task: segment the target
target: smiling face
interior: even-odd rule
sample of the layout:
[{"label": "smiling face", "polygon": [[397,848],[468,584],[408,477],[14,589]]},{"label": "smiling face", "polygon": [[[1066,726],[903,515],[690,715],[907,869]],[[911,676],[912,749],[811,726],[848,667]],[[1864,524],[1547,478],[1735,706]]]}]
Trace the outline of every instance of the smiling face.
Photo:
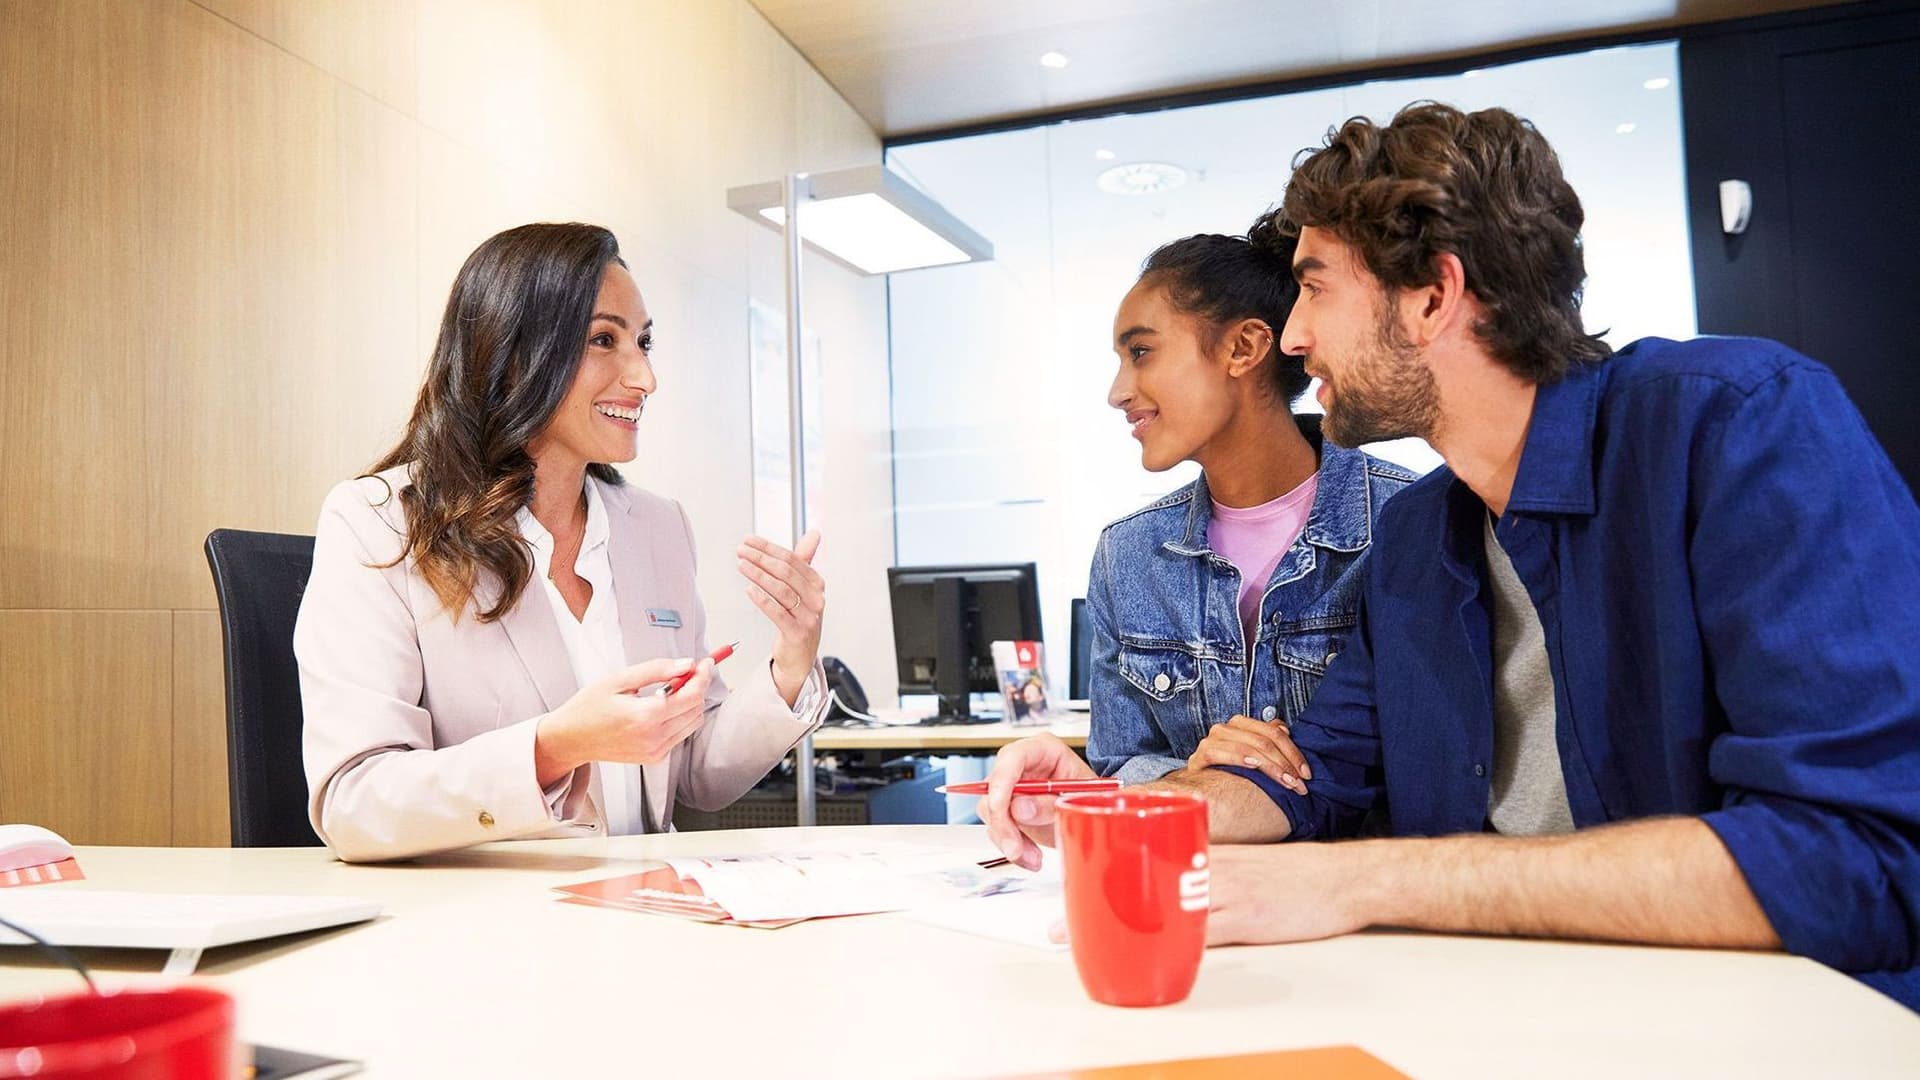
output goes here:
[{"label": "smiling face", "polygon": [[605,267],[588,329],[586,345],[572,384],[545,427],[528,448],[535,461],[567,462],[582,468],[588,464],[632,461],[637,453],[637,423],[646,401],[657,386],[650,358],[653,342],[653,325],[636,284],[626,268],[616,263]]},{"label": "smiling face", "polygon": [[1324,434],[1342,446],[1352,447],[1371,442],[1404,437],[1430,438],[1439,414],[1439,397],[1432,371],[1418,351],[1406,340],[1392,296],[1366,267],[1354,249],[1323,228],[1302,228],[1293,266],[1302,290],[1280,339],[1283,352],[1303,357],[1307,373],[1322,380],[1316,396],[1325,411]]},{"label": "smiling face", "polygon": [[1163,471],[1183,461],[1197,459],[1207,445],[1228,426],[1238,402],[1234,381],[1221,357],[1202,320],[1176,309],[1163,287],[1148,276],[1128,291],[1115,316],[1114,347],[1120,365],[1109,391],[1109,404],[1123,413],[1141,447],[1143,468],[1155,472]]}]

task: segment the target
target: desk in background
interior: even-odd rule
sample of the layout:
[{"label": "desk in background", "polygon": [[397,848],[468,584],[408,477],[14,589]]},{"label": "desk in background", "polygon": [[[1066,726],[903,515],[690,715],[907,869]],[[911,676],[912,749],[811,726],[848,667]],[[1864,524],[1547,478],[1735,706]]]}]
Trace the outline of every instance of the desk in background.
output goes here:
[{"label": "desk in background", "polygon": [[951,754],[993,752],[1019,739],[1051,731],[1076,749],[1085,748],[1088,732],[1088,720],[1083,714],[1076,721],[1048,727],[1039,725],[1017,726],[1006,723],[951,725],[901,725],[858,727],[823,726],[816,731],[813,742],[816,751],[902,751],[920,753]]},{"label": "desk in background", "polygon": [[[1920,1057],[1920,1018],[1856,982],[1807,960],[1781,955],[1573,944],[1380,932],[1299,945],[1209,950],[1192,998],[1178,1005],[1137,1011],[1096,1005],[1084,997],[1069,956],[937,929],[892,914],[821,920],[768,932],[562,904],[550,887],[646,869],[658,856],[855,847],[882,839],[990,852],[980,828],[906,827],[675,834],[590,840],[508,842],[396,866],[344,866],[320,849],[79,849],[87,881],[36,888],[339,893],[381,899],[389,913],[373,924],[209,951],[200,970],[239,1001],[239,1034],[254,1041],[366,1059],[371,1077],[556,1077],[628,1074],[734,1077],[974,1077],[1352,1042],[1417,1078],[1723,1076],[1792,1078],[1910,1076]],[[0,999],[78,987],[77,978],[23,948],[0,948]],[[81,951],[111,981],[158,968],[161,953]]]},{"label": "desk in background", "polygon": [[[867,768],[878,768],[886,759],[902,757],[946,757],[946,768],[930,781],[950,783],[985,778],[985,757],[1012,742],[1049,731],[1077,750],[1084,750],[1088,734],[1087,716],[1081,713],[1054,725],[1013,725],[1005,722],[955,725],[897,725],[862,727],[821,727],[813,738],[816,755],[829,753],[853,758]],[[928,803],[929,791],[895,800],[905,806],[907,798],[926,805],[922,809],[894,819],[914,822],[941,821],[977,824],[972,796],[951,796]],[[979,754],[979,761],[965,760]]]}]

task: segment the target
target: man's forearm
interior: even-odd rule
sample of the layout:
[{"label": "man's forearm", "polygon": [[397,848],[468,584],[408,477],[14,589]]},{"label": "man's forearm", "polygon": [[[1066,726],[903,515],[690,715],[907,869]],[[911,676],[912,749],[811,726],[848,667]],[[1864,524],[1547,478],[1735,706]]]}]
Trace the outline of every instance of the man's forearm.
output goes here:
[{"label": "man's forearm", "polygon": [[1278,805],[1252,782],[1231,773],[1210,769],[1182,769],[1142,787],[1203,794],[1208,802],[1210,842],[1230,844],[1266,843],[1287,839],[1292,826]]},{"label": "man's forearm", "polygon": [[1483,835],[1343,843],[1359,863],[1353,868],[1365,908],[1362,923],[1445,931],[1721,948],[1778,949],[1781,943],[1732,856],[1710,827],[1697,818],[1665,818],[1595,828],[1557,837],[1513,838]]}]

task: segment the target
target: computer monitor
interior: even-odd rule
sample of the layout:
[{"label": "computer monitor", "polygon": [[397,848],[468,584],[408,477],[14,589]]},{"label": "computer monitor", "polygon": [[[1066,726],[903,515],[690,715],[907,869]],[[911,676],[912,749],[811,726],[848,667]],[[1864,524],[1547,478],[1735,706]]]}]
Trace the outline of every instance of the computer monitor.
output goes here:
[{"label": "computer monitor", "polygon": [[1035,563],[1026,564],[892,567],[888,573],[900,692],[936,694],[940,713],[932,722],[963,723],[973,720],[968,695],[999,690],[989,643],[998,640],[1042,640],[1042,633]]}]

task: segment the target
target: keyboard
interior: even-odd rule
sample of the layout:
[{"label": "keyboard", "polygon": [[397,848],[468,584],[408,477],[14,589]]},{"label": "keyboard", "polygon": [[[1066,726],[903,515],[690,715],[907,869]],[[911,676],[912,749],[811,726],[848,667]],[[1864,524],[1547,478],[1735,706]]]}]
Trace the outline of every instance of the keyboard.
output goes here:
[{"label": "keyboard", "polygon": [[[55,944],[67,946],[173,949],[200,949],[369,920],[380,915],[382,906],[378,901],[336,896],[147,893],[83,889],[30,887],[0,891],[0,918],[19,924]],[[0,945],[23,945],[31,943],[24,937],[0,925]]]}]

